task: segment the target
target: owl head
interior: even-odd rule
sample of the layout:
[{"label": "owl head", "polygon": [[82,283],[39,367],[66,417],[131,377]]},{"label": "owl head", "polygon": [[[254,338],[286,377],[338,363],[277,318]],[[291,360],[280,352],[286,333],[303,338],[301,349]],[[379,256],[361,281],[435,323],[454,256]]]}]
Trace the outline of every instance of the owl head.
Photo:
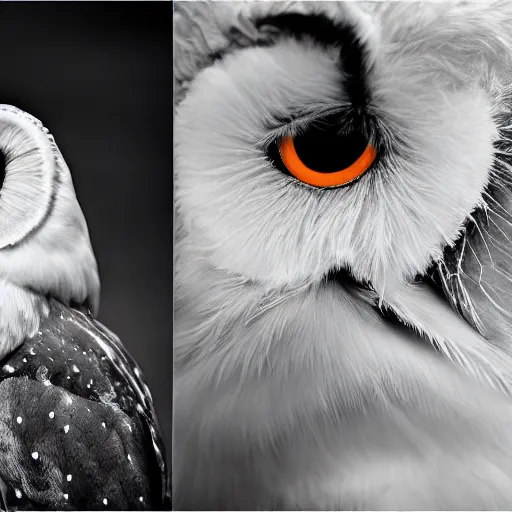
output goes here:
[{"label": "owl head", "polygon": [[96,313],[99,301],[99,280],[96,262],[91,246],[86,223],[75,194],[69,170],[53,138],[41,122],[22,110],[8,105],[0,105],[0,150],[4,158],[5,170],[0,191],[0,287],[4,298],[0,324],[19,317],[15,310],[26,293],[54,297],[65,303],[86,304]]},{"label": "owl head", "polygon": [[[490,3],[242,2],[176,2],[175,7],[175,181],[181,245],[188,255],[274,290],[319,282],[334,272],[343,271],[371,287],[383,301],[402,285],[424,277],[434,278],[466,319],[487,336],[506,337],[512,329],[505,301],[512,299],[510,256],[512,252],[512,167],[512,5],[505,0]],[[492,323],[486,316],[490,307],[493,311]]]}]

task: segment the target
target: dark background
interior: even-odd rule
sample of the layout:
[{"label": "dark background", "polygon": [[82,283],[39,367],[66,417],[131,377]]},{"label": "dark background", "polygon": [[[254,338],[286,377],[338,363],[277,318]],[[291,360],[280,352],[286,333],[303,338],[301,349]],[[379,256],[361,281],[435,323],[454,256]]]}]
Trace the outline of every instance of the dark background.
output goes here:
[{"label": "dark background", "polygon": [[171,2],[40,2],[0,3],[0,103],[12,104],[34,115],[50,130],[71,170],[77,195],[87,220],[93,245],[98,261],[102,284],[100,320],[118,335],[142,368],[150,386],[161,425],[165,435],[169,460],[171,411],[172,277],[172,165],[171,161],[172,93]]}]

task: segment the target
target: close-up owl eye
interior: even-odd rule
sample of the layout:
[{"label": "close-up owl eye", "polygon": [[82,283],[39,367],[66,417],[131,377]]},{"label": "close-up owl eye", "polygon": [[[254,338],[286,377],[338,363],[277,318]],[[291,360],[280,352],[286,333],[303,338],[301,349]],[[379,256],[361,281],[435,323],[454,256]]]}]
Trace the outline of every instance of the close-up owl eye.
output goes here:
[{"label": "close-up owl eye", "polygon": [[174,109],[173,164],[175,232],[174,283],[173,505],[176,510],[495,510],[512,508],[512,4],[504,0],[439,2],[251,1],[174,2]]},{"label": "close-up owl eye", "polygon": [[281,138],[272,145],[268,152],[273,164],[285,173],[306,184],[321,188],[336,187],[349,184],[364,174],[372,165],[375,161],[377,156],[375,145],[360,129],[352,128],[347,133],[343,132],[342,127],[334,120],[328,119],[321,122],[314,123],[302,132],[294,136],[285,136]]}]

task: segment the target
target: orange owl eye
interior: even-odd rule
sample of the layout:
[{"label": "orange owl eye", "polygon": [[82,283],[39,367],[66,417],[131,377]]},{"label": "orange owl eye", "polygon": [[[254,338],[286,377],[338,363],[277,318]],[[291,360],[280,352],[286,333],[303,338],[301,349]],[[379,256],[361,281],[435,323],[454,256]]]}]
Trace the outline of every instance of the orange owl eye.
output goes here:
[{"label": "orange owl eye", "polygon": [[316,187],[336,187],[348,184],[358,178],[370,168],[377,156],[376,150],[372,144],[368,143],[365,137],[357,132],[347,135],[341,135],[331,129],[314,129],[293,138],[287,136],[279,142],[279,151],[282,163],[291,174],[300,181]]}]

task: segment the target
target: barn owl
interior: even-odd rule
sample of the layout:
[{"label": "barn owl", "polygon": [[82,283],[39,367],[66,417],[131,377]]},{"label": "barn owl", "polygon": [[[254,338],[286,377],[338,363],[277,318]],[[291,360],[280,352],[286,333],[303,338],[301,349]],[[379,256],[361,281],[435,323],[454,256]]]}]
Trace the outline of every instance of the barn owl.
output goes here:
[{"label": "barn owl", "polygon": [[26,337],[32,336],[37,332],[40,321],[48,312],[47,295],[66,304],[84,305],[96,314],[99,306],[99,279],[95,257],[91,247],[87,226],[75,194],[69,170],[49,131],[33,116],[15,107],[8,105],[0,105],[0,149],[5,159],[5,174],[0,193],[0,357],[4,356],[21,344]]},{"label": "barn owl", "polygon": [[100,285],[97,266],[85,219],[75,194],[69,170],[50,132],[33,116],[13,106],[0,105],[0,149],[5,161],[5,174],[0,192],[0,385],[0,505],[2,509],[32,510],[97,509],[134,510],[167,508],[168,488],[164,446],[150,391],[141,370],[116,336],[94,318],[98,314]]},{"label": "barn owl", "polygon": [[173,489],[175,509],[394,510],[494,510],[512,506],[512,6],[509,1],[433,3],[365,2],[175,2],[175,100],[174,155],[176,229]]}]

